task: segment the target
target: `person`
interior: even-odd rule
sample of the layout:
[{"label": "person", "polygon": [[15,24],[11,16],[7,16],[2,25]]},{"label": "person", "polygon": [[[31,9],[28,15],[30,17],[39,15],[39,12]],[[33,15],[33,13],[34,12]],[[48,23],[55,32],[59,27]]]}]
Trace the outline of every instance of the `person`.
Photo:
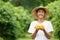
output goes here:
[{"label": "person", "polygon": [[[51,22],[47,20],[44,19],[47,18],[48,18],[50,14],[49,10],[45,7],[41,6],[34,8],[31,13],[33,14],[31,15],[37,19],[37,20],[32,21],[28,30],[28,31],[30,34],[33,40],[47,40],[51,38],[53,30],[53,27]],[[40,28],[40,26],[42,23],[43,27]],[[38,25],[38,27],[35,26]]]}]

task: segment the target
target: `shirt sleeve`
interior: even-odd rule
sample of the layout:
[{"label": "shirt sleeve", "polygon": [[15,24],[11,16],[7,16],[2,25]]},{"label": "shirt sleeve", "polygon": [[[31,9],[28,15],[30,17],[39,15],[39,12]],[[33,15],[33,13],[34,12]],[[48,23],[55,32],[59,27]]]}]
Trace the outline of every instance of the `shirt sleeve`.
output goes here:
[{"label": "shirt sleeve", "polygon": [[53,27],[50,21],[49,22],[47,26],[47,30],[45,31],[49,32],[52,32],[53,31]]},{"label": "shirt sleeve", "polygon": [[29,33],[34,33],[35,29],[34,27],[34,23],[32,21],[28,30]]}]

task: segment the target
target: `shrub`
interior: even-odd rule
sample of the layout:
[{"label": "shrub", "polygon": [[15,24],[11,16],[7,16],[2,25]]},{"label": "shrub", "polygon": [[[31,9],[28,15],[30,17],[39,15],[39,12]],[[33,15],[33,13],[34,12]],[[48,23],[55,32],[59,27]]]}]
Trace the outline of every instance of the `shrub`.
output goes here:
[{"label": "shrub", "polygon": [[56,38],[60,38],[60,3],[59,5],[60,1],[56,1],[52,3],[51,3],[46,6],[50,11],[50,15],[51,14],[49,18],[49,20],[51,20],[53,24],[54,28],[54,35]]},{"label": "shrub", "polygon": [[[25,33],[27,32],[28,28],[28,27],[30,23],[33,19],[32,19],[30,14],[29,14],[28,10],[24,9],[25,8],[21,6],[17,7],[14,7],[11,3],[7,2],[6,3],[2,2],[1,4],[0,2],[0,36],[4,38],[6,40],[15,40],[17,38],[21,37],[25,37]],[[2,6],[2,4],[3,4],[3,5]]]}]

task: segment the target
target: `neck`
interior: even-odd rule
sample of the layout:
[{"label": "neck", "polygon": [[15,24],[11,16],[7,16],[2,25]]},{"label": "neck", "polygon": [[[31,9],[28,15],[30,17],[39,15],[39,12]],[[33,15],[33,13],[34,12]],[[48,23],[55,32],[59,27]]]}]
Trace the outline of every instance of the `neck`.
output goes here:
[{"label": "neck", "polygon": [[43,18],[39,18],[38,21],[39,23],[40,21],[40,23],[44,21],[44,19]]}]

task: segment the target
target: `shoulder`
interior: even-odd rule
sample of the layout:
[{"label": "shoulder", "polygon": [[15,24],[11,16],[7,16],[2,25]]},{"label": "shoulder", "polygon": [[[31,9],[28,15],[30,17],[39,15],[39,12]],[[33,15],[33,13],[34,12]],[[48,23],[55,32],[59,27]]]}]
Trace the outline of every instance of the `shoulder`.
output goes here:
[{"label": "shoulder", "polygon": [[45,23],[51,24],[51,21],[45,20]]},{"label": "shoulder", "polygon": [[34,23],[33,24],[37,22],[36,20],[35,20],[30,23]]},{"label": "shoulder", "polygon": [[36,22],[37,21],[33,21],[30,23],[31,26],[35,26]]},{"label": "shoulder", "polygon": [[53,26],[51,22],[52,21],[45,21],[47,26],[50,28],[54,27]]}]

